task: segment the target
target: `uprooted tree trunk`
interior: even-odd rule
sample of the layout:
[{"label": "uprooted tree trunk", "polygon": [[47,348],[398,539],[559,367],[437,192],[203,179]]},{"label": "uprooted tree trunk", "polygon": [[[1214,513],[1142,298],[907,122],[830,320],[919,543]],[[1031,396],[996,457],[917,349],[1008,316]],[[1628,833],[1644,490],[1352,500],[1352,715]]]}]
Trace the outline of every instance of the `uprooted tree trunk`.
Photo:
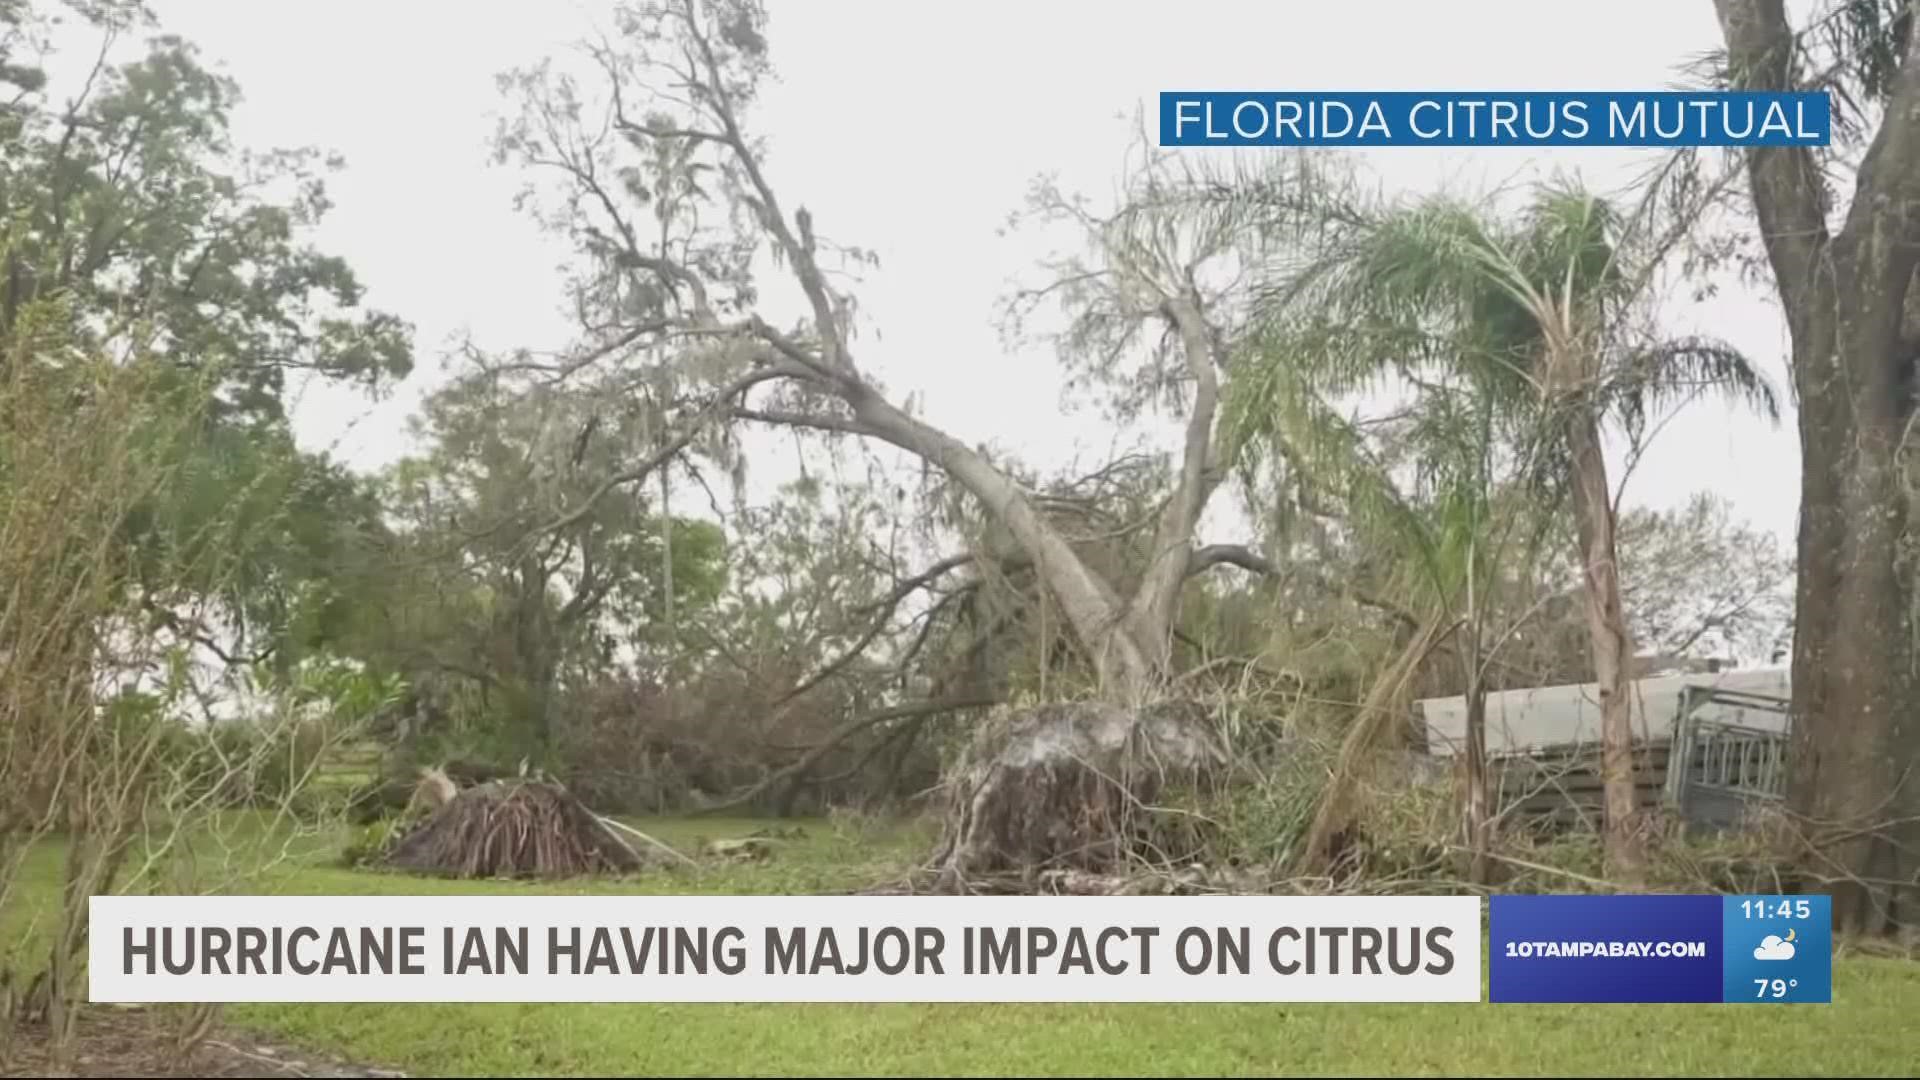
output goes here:
[{"label": "uprooted tree trunk", "polygon": [[1171,866],[1190,861],[1202,851],[1208,835],[1202,820],[1189,809],[1192,797],[1224,779],[1228,759],[1199,705],[1174,699],[1134,709],[1100,702],[1059,703],[1003,712],[982,728],[948,780],[944,834],[936,858],[943,891],[966,891],[971,878],[1068,870],[1107,875],[1145,864]]},{"label": "uprooted tree trunk", "polygon": [[[1195,547],[1196,526],[1223,473],[1215,442],[1219,368],[1224,361],[1198,299],[1185,295],[1164,300],[1158,312],[1179,336],[1194,394],[1176,480],[1154,527],[1151,549],[1154,553],[1131,596],[1125,596],[1082,559],[1059,529],[1045,518],[1024,489],[980,452],[896,407],[874,390],[854,365],[843,341],[794,367],[792,378],[839,398],[852,415],[740,408],[734,414],[746,419],[857,434],[887,442],[944,471],[1013,536],[1059,606],[1075,636],[1091,659],[1103,688],[1113,700],[1136,705],[1157,698],[1171,661],[1172,631],[1178,619],[1180,590],[1191,574],[1226,561],[1248,568],[1264,561],[1239,549],[1211,548],[1205,557]],[[794,264],[824,290],[810,250],[801,247],[776,220],[769,226],[790,245]],[[824,336],[839,333],[836,322],[824,318],[816,328]],[[800,352],[793,344],[777,337],[789,358]],[[774,205],[771,190],[764,192],[768,206]]]}]

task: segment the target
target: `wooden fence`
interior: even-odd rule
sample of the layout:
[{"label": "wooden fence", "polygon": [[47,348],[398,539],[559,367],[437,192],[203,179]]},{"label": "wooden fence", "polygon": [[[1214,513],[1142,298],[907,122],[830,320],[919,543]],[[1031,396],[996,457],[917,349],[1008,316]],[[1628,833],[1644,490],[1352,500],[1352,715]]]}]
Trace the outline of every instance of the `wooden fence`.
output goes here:
[{"label": "wooden fence", "polygon": [[[1604,794],[1599,745],[1584,745],[1550,748],[1495,758],[1491,763],[1498,807],[1505,821],[1548,832],[1584,823],[1597,829],[1604,816]],[[1664,800],[1671,744],[1663,739],[1656,743],[1642,743],[1635,746],[1634,761],[1636,807],[1642,810],[1658,809]]]}]

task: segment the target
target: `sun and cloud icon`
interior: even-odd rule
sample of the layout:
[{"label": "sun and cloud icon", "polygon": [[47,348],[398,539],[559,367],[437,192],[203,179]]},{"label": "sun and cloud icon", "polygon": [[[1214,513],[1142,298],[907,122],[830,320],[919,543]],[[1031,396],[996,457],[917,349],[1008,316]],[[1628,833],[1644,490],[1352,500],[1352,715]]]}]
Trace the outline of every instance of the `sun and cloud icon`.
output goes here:
[{"label": "sun and cloud icon", "polygon": [[1754,950],[1753,955],[1756,960],[1791,960],[1795,955],[1796,949],[1793,943],[1796,933],[1792,929],[1784,939],[1777,935],[1767,935]]}]

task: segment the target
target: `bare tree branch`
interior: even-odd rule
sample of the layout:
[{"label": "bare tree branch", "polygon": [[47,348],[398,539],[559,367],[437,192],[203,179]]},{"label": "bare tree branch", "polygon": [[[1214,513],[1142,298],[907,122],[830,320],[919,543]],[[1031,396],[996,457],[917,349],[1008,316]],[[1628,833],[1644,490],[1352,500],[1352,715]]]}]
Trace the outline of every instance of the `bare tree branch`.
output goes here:
[{"label": "bare tree branch", "polygon": [[679,453],[697,437],[703,424],[719,414],[730,401],[755,385],[778,378],[792,376],[794,371],[779,363],[771,363],[753,370],[737,378],[711,396],[701,409],[682,423],[681,429],[657,451],[641,462],[607,478],[578,506],[532,531],[523,543],[531,543],[539,537],[565,528],[590,514],[599,500],[616,487],[643,480]]},{"label": "bare tree branch", "polygon": [[972,709],[989,708],[1003,703],[1001,698],[972,695],[915,702],[881,709],[843,724],[794,762],[776,771],[743,791],[720,802],[701,807],[700,814],[713,814],[748,803],[779,783],[803,773],[851,736],[874,726],[894,720]]},{"label": "bare tree branch", "polygon": [[1184,575],[1190,577],[1222,564],[1233,565],[1260,575],[1273,576],[1279,573],[1278,568],[1269,560],[1243,545],[1225,544],[1213,544],[1196,549],[1190,554]]}]

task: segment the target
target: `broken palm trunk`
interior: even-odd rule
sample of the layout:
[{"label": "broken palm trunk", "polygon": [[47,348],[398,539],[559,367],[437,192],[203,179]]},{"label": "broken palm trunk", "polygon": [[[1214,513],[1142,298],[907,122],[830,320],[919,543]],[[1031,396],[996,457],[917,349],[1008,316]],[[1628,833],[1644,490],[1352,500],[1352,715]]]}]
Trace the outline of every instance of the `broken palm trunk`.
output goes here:
[{"label": "broken palm trunk", "polygon": [[[368,825],[385,818],[408,814],[422,805],[423,799],[433,797],[423,791],[423,786],[430,784],[448,798],[460,788],[514,777],[513,771],[481,762],[454,760],[430,767],[410,765],[402,759],[391,762],[385,774],[360,787],[350,796],[349,807],[351,820],[357,825]],[[427,806],[431,810],[446,800],[442,799]],[[440,783],[440,779],[449,781],[452,791]]]},{"label": "broken palm trunk", "polygon": [[391,847],[383,861],[392,868],[462,878],[557,878],[630,872],[646,867],[646,860],[563,787],[546,781],[500,780],[462,790]]},{"label": "broken palm trunk", "polygon": [[942,891],[970,891],[969,879],[1070,870],[1094,874],[1118,874],[1143,866],[1177,866],[1193,862],[1206,848],[1205,819],[1194,813],[1194,803],[1225,775],[1227,760],[1205,710],[1193,702],[1169,701],[1134,710],[1098,702],[1057,703],[999,713],[979,732],[948,779],[944,836],[936,859]]}]

